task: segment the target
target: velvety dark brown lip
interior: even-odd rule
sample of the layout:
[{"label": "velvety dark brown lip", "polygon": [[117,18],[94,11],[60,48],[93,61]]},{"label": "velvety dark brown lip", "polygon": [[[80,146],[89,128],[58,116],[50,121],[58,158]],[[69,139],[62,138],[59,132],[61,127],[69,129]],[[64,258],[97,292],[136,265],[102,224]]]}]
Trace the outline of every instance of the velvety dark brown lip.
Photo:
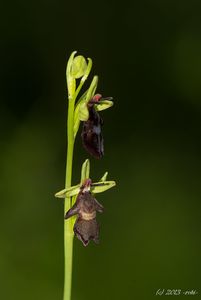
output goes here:
[{"label": "velvety dark brown lip", "polygon": [[[96,243],[98,243],[99,239],[99,227],[98,223],[96,219],[96,212],[103,212],[103,206],[96,200],[94,196],[89,190],[85,190],[86,186],[90,184],[92,185],[91,179],[87,179],[82,186],[78,195],[75,203],[67,212],[65,216],[65,220],[73,216],[74,215],[78,215],[74,225],[74,232],[78,239],[81,240],[84,246],[88,245],[89,241],[92,240]],[[91,219],[87,217],[91,216]]]},{"label": "velvety dark brown lip", "polygon": [[88,107],[89,111],[89,118],[87,121],[83,122],[83,126],[81,135],[82,139],[82,143],[87,152],[93,156],[94,158],[99,159],[103,157],[104,153],[104,144],[102,133],[102,127],[103,123],[102,119],[99,114],[94,107],[94,105]]}]

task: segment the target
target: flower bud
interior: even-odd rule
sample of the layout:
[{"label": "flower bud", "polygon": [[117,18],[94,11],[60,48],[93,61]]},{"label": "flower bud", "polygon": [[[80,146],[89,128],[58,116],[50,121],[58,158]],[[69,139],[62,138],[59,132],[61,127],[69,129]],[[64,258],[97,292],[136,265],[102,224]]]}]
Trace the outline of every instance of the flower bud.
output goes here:
[{"label": "flower bud", "polygon": [[77,56],[73,59],[71,69],[71,76],[77,79],[85,75],[87,68],[87,63],[84,57],[80,55],[78,56]]}]

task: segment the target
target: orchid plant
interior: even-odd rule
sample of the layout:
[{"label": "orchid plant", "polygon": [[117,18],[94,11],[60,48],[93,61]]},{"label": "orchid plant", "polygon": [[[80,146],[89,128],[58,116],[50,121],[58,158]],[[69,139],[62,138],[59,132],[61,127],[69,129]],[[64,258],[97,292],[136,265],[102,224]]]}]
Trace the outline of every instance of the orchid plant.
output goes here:
[{"label": "orchid plant", "polygon": [[81,95],[80,94],[83,85],[89,76],[92,66],[92,60],[88,57],[88,63],[84,57],[80,55],[76,56],[76,51],[74,51],[68,60],[66,72],[68,95],[67,139],[67,150],[66,173],[65,188],[55,194],[56,197],[65,199],[64,202],[64,256],[65,260],[64,271],[64,293],[63,300],[71,300],[71,294],[72,271],[73,249],[73,242],[74,234],[86,247],[92,239],[97,244],[99,241],[99,226],[96,219],[96,212],[103,212],[103,206],[96,200],[95,195],[105,191],[115,186],[115,181],[107,181],[107,171],[98,182],[94,182],[90,177],[90,162],[87,158],[82,166],[80,182],[76,185],[71,185],[74,145],[75,141],[81,122],[83,122],[81,137],[83,146],[90,155],[97,159],[103,158],[104,152],[104,148],[102,130],[103,121],[98,112],[107,109],[113,105],[112,98],[108,97],[104,98],[101,94],[95,94],[98,82],[98,76],[94,76],[88,89]]}]

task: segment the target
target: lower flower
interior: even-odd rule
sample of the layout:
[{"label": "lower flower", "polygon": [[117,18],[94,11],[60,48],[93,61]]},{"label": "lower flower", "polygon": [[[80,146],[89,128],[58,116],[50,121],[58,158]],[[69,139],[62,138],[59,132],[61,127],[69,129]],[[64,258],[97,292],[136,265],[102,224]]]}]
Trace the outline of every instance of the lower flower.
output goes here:
[{"label": "lower flower", "polygon": [[80,190],[75,203],[67,212],[65,216],[65,219],[67,219],[74,215],[78,214],[78,217],[75,222],[74,227],[74,232],[78,239],[82,241],[83,245],[86,246],[88,245],[90,240],[92,240],[96,243],[98,243],[99,239],[99,226],[96,219],[96,212],[103,212],[103,206],[98,202],[90,191],[91,183],[92,185],[91,179],[86,179]]}]

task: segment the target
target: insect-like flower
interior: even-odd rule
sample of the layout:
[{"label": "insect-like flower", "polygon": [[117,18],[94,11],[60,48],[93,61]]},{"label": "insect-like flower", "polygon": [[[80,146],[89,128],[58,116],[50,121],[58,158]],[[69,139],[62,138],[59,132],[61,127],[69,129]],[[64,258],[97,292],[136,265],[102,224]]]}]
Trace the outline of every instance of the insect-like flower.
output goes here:
[{"label": "insect-like flower", "polygon": [[72,208],[68,210],[68,211],[65,216],[65,219],[67,219],[74,215],[78,215],[78,217],[75,222],[74,227],[74,232],[78,239],[81,240],[84,246],[87,246],[90,240],[94,240],[95,244],[99,242],[99,226],[96,219],[96,211],[101,212],[103,212],[103,206],[98,202],[90,191],[90,187],[92,183],[91,179],[86,179],[86,180],[80,189],[80,191],[78,195],[77,196],[76,201]]},{"label": "insect-like flower", "polygon": [[82,142],[84,147],[94,158],[99,159],[103,157],[104,153],[104,146],[103,142],[102,129],[103,121],[98,112],[98,108],[103,104],[107,103],[111,106],[112,101],[111,97],[104,98],[103,99],[101,94],[96,94],[87,104],[87,105],[89,116],[87,120],[83,122],[83,127],[81,136],[82,138]]},{"label": "insect-like flower", "polygon": [[54,195],[59,198],[64,198],[73,196],[76,197],[76,200],[72,207],[67,211],[65,215],[65,220],[75,215],[78,215],[73,228],[75,234],[78,239],[82,241],[83,245],[86,246],[89,244],[90,240],[93,240],[97,244],[99,240],[99,226],[96,219],[96,212],[103,212],[103,207],[95,198],[94,194],[103,192],[111,188],[117,184],[113,181],[105,181],[108,173],[106,172],[99,182],[93,183],[89,176],[89,172],[90,166],[88,158],[82,165],[81,180],[80,184],[71,187],[63,190]]}]

